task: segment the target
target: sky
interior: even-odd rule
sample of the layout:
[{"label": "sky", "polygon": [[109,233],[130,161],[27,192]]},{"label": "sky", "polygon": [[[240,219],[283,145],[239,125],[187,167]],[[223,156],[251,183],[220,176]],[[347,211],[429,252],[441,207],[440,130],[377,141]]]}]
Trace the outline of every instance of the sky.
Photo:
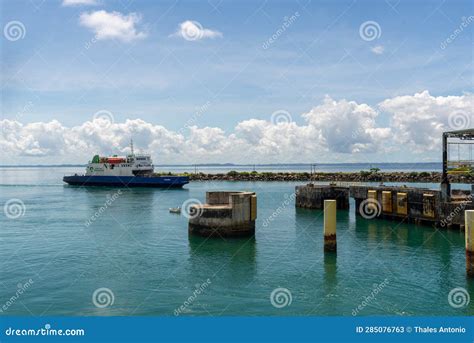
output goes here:
[{"label": "sky", "polygon": [[151,153],[156,164],[187,163],[259,163],[412,162],[441,161],[440,139],[442,131],[474,127],[474,1],[448,1],[390,0],[382,1],[252,1],[50,0],[1,0],[1,111],[0,164],[85,163],[94,154],[125,154],[132,137],[138,150]]}]

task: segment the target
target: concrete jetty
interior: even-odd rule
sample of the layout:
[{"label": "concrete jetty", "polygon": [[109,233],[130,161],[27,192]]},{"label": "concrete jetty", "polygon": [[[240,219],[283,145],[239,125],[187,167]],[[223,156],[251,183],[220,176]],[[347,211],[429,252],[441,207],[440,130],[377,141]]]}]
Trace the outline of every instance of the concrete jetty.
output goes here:
[{"label": "concrete jetty", "polygon": [[325,199],[326,200],[336,200],[337,205],[337,209],[349,209],[349,188],[332,185],[315,185],[311,183],[301,186],[296,186],[295,190],[296,194],[295,202],[297,207],[313,209],[323,209]]},{"label": "concrete jetty", "polygon": [[377,186],[357,185],[345,186],[308,184],[303,186],[296,186],[296,207],[323,209],[323,201],[329,199],[336,199],[338,209],[349,209],[349,197],[355,198],[356,213],[368,219],[377,218],[409,222],[445,228],[453,228],[464,229],[465,224],[464,211],[474,209],[474,191],[462,190],[453,190],[447,201],[440,190],[400,186]]},{"label": "concrete jetty", "polygon": [[256,193],[252,192],[220,191],[206,192],[206,204],[198,205],[192,205],[190,211],[188,228],[189,234],[193,234],[208,237],[232,237],[251,236],[255,234],[255,222],[257,215],[257,198]]},{"label": "concrete jetty", "polygon": [[[464,211],[470,209],[474,209],[474,205],[470,191],[459,191],[453,192],[449,201],[444,200],[441,190],[436,190],[424,188],[406,187],[382,186],[350,186],[350,196],[355,199],[356,207],[356,213],[367,218],[379,217],[385,219],[412,222],[418,224],[449,228],[459,228],[463,229],[465,224],[464,215]],[[369,208],[370,199],[372,199],[373,209]]]}]

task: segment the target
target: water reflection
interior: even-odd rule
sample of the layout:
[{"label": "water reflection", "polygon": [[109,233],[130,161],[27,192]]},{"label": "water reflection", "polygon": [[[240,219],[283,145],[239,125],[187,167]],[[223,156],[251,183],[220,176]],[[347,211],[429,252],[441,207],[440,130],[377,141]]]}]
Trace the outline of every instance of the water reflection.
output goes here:
[{"label": "water reflection", "polygon": [[211,238],[189,235],[189,258],[191,267],[194,271],[205,270],[213,275],[235,280],[241,283],[250,282],[253,280],[257,268],[256,257],[257,245],[255,237],[231,239]]}]

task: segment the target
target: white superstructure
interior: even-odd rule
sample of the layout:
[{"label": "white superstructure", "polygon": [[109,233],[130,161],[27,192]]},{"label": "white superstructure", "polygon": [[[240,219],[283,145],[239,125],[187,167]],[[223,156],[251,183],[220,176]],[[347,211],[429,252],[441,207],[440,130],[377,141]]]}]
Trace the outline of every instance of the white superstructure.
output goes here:
[{"label": "white superstructure", "polygon": [[100,157],[99,155],[95,155],[92,160],[88,164],[86,168],[86,176],[138,176],[151,175],[154,170],[153,163],[150,154],[135,154],[133,148],[133,142],[131,142],[131,154],[124,156],[118,156],[116,155],[108,157]]}]

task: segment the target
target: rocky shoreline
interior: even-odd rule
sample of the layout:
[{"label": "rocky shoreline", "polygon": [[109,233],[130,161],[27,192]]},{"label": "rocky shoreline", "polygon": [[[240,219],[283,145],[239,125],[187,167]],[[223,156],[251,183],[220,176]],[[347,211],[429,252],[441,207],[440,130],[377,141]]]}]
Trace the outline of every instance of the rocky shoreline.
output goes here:
[{"label": "rocky shoreline", "polygon": [[[207,174],[203,173],[193,174],[185,174],[192,181],[320,181],[361,182],[401,182],[440,183],[441,179],[441,172],[368,172],[364,171],[358,172],[320,172],[316,173],[296,172],[236,172],[232,171],[226,174]],[[474,183],[474,175],[464,175],[459,174],[455,175],[449,175],[450,183],[463,183],[467,184]]]}]

